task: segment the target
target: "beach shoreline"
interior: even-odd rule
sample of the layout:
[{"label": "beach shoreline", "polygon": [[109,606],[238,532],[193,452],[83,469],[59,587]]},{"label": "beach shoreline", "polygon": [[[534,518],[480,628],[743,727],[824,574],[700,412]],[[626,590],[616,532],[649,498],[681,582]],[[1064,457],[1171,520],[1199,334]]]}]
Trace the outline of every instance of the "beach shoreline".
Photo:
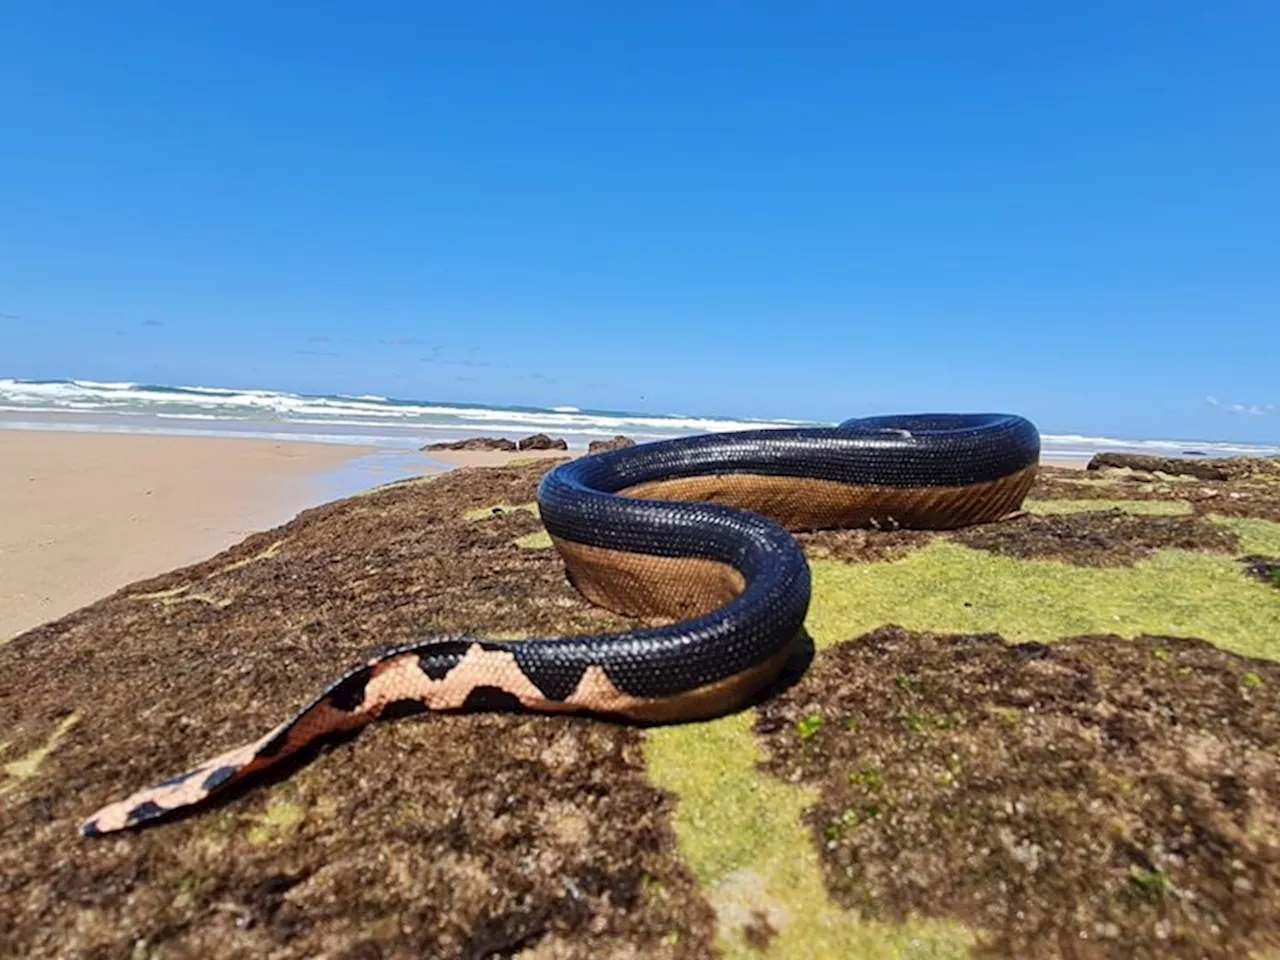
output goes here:
[{"label": "beach shoreline", "polygon": [[[830,420],[583,409],[573,406],[534,407],[364,395],[304,394],[262,388],[248,389],[206,386],[171,386],[74,380],[41,381],[0,376],[0,429],[52,429],[68,431],[240,436],[331,443],[415,452],[427,443],[479,436],[518,438],[540,433],[565,439],[572,450],[585,449],[590,441],[624,435],[643,442],[703,433],[758,429],[831,426],[848,417],[892,413],[874,408],[851,409]],[[1041,439],[1046,458],[1086,459],[1102,451],[1169,457],[1280,457],[1280,437],[1261,443],[1200,438],[1115,436],[1093,432],[1059,432],[1041,424]]]},{"label": "beach shoreline", "polygon": [[362,447],[233,438],[0,430],[0,642],[35,626],[59,618],[130,583],[202,560],[329,497],[320,478],[373,451]]}]

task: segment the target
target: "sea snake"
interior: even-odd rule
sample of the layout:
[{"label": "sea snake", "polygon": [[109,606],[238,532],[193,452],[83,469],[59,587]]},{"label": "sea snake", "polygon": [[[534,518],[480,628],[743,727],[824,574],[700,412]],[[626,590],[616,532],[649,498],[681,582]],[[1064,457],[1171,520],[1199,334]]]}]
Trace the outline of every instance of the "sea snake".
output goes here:
[{"label": "sea snake", "polygon": [[484,639],[432,638],[383,654],[346,674],[296,715],[260,738],[98,811],[80,827],[86,837],[159,820],[241,784],[320,739],[348,733],[372,721],[427,711],[512,709],[548,713],[579,712],[657,723],[701,719],[739,709],[782,669],[800,636],[810,597],[810,570],[792,531],[861,526],[941,529],[997,520],[1019,509],[1039,462],[1040,436],[1028,420],[1007,414],[917,414],[848,420],[837,427],[762,430],[708,434],[644,444],[567,461],[545,474],[537,494],[541,517],[578,591],[598,605],[628,616],[672,621],[613,634],[499,642]]}]

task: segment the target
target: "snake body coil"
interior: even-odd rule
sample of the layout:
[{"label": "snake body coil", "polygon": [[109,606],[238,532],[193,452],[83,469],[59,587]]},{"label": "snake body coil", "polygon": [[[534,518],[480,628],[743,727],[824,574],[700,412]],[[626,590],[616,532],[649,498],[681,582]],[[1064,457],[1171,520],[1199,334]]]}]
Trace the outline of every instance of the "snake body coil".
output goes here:
[{"label": "snake body coil", "polygon": [[656,722],[699,719],[739,708],[783,667],[800,632],[810,597],[809,569],[799,546],[787,531],[862,526],[943,529],[996,520],[1019,507],[1039,463],[1039,436],[1033,424],[1017,416],[929,414],[851,420],[835,428],[768,430],[702,435],[636,446],[566,462],[547,473],[537,491],[541,515],[575,585],[590,601],[629,616],[671,619],[673,623],[614,634],[505,642],[464,639],[428,640],[389,652],[348,673],[292,718],[260,738],[97,812],[80,829],[91,837],[153,821],[233,787],[326,736],[355,730],[373,720],[432,710],[519,709],[538,712],[586,712]]}]

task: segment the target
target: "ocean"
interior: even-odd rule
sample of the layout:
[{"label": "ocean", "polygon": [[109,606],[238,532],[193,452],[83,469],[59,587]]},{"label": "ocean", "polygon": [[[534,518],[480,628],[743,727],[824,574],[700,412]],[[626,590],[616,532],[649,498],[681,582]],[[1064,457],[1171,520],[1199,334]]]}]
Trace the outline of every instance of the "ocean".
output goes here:
[{"label": "ocean", "polygon": [[[492,406],[388,398],[383,396],[307,395],[262,389],[248,390],[199,386],[168,386],[82,380],[29,380],[0,377],[0,428],[191,435],[221,435],[371,446],[391,453],[413,451],[428,443],[477,436],[505,436],[515,440],[539,432],[566,439],[572,449],[583,449],[590,440],[624,434],[642,442],[698,433],[779,427],[831,425],[814,421],[660,415],[578,409],[570,405],[549,408]],[[1122,438],[1071,434],[1042,434],[1042,448],[1048,458],[1083,460],[1102,450],[1170,456],[1280,456],[1280,446],[1185,439]]]}]

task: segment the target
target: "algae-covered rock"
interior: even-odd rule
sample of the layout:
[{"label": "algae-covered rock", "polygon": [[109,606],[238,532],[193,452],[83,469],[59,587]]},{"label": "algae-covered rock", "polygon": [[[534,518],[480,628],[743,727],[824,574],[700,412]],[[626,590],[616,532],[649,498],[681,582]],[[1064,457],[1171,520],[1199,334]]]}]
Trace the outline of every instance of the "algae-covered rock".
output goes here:
[{"label": "algae-covered rock", "polygon": [[518,443],[519,450],[568,450],[567,441],[562,438],[552,438],[545,434],[539,433],[521,439]]},{"label": "algae-covered rock", "polygon": [[937,635],[887,627],[822,652],[802,682],[764,706],[756,725],[769,753],[764,768],[784,781],[813,784],[820,794],[806,815],[829,891],[839,902],[871,918],[949,917],[986,931],[981,952],[1002,956],[1239,957],[1280,942],[1280,665],[1229,654],[1201,641],[1170,637],[1083,636],[1052,643],[1005,644],[998,636]]},{"label": "algae-covered rock", "polygon": [[518,449],[516,442],[506,438],[482,437],[475,437],[459,440],[434,442],[423,447],[422,451],[498,451],[513,452]]},{"label": "algae-covered rock", "polygon": [[[1242,653],[1275,656],[1280,597],[1264,576],[1280,549],[1280,486],[1260,471],[1225,481],[1044,469],[1032,493],[1031,514],[963,531],[828,531],[800,536],[813,568],[814,597],[806,627],[817,649],[808,673],[753,713],[647,731],[602,720],[505,714],[421,717],[376,725],[207,810],[157,828],[89,842],[75,828],[96,807],[269,730],[349,667],[384,649],[436,634],[509,638],[609,631],[634,624],[588,603],[569,585],[533,504],[545,461],[399,482],[318,508],[202,563],[143,582],[0,646],[0,955],[44,957],[710,957],[964,957],[970,949],[1005,957],[1233,957],[1276,948],[1277,667],[1171,634],[1197,635]],[[889,621],[918,631],[886,630],[841,643]]]},{"label": "algae-covered rock", "polygon": [[379,650],[433,633],[548,634],[610,630],[627,622],[588,604],[568,585],[555,551],[520,548],[515,542],[541,528],[535,514],[520,510],[470,521],[465,514],[498,503],[530,503],[543,466],[450,473],[429,484],[394,486],[313,510],[206,562],[137,584],[0,648],[0,955],[30,957],[188,956],[490,957],[539,948],[556,957],[705,957],[714,931],[710,907],[675,851],[670,797],[647,782],[639,729],[571,718],[500,715],[434,716],[381,724],[208,810],[168,825],[93,841],[79,837],[76,824],[98,806],[268,730],[344,671]]},{"label": "algae-covered rock", "polygon": [[636,441],[631,438],[624,435],[615,435],[612,439],[590,440],[588,447],[588,453],[597,453],[626,448],[635,445]]}]

